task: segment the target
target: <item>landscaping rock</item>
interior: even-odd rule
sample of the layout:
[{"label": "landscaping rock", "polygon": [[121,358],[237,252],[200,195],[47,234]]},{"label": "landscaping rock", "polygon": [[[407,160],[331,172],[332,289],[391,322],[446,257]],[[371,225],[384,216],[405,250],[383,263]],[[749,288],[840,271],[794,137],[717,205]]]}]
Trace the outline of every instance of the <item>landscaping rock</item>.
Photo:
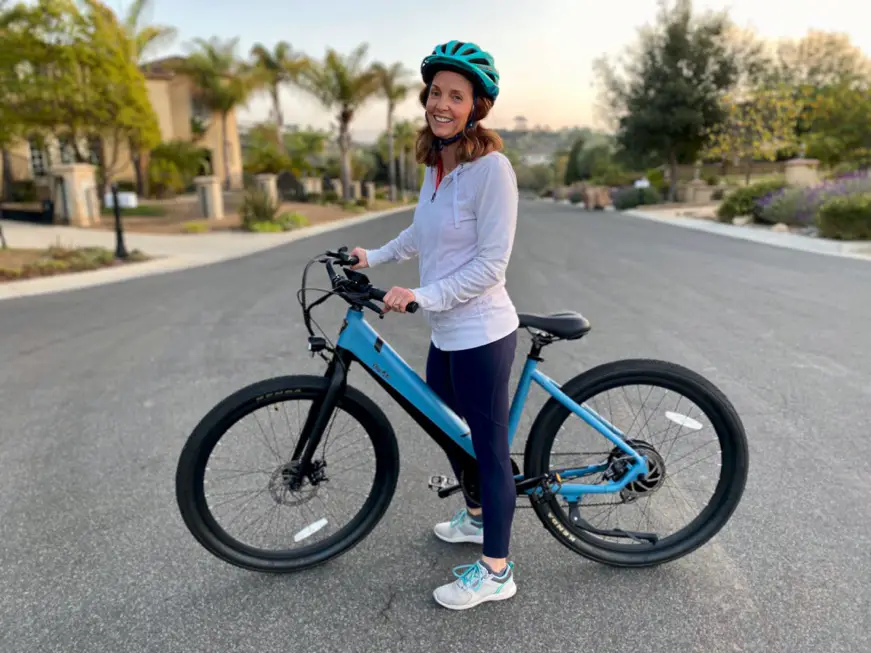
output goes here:
[{"label": "landscaping rock", "polygon": [[745,226],[753,222],[752,216],[739,216],[732,219],[732,224],[738,226]]},{"label": "landscaping rock", "polygon": [[789,228],[786,224],[782,223],[777,223],[771,227],[771,231],[776,232],[788,232]]}]

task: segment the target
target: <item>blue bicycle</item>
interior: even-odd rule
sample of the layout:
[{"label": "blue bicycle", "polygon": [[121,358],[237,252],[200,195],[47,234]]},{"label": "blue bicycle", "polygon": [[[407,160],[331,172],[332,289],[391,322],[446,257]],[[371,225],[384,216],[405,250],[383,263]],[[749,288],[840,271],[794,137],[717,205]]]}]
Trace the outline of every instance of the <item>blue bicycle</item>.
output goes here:
[{"label": "blue bicycle", "polygon": [[[364,308],[384,317],[376,302],[386,293],[372,286],[365,274],[345,268],[343,277],[333,267],[357,263],[342,248],[311,259],[305,267],[299,297],[311,352],[328,362],[324,375],[294,375],[267,379],[239,390],[218,403],[197,425],[181,451],[176,478],[177,503],[186,526],[202,546],[222,560],[249,570],[287,573],[321,564],[346,552],[363,540],[383,517],[395,493],[399,470],[399,450],[393,426],[374,400],[348,383],[349,368],[357,362],[444,451],[465,460],[459,480],[433,475],[428,484],[441,498],[460,492],[476,500],[479,483],[469,428],[365,320]],[[510,409],[510,437],[514,441],[533,382],[549,395],[531,425],[523,456],[523,472],[512,455],[517,495],[528,500],[544,527],[563,545],[589,559],[616,567],[645,567],[672,561],[704,545],[724,527],[742,498],[748,472],[748,449],[743,424],[727,398],[705,378],[676,364],[654,360],[624,360],[598,365],[561,385],[539,370],[543,348],[555,342],[578,340],[591,330],[589,321],[576,312],[547,315],[520,314],[521,327],[531,333],[531,344]],[[336,344],[313,332],[311,309],[336,295],[349,304]],[[678,395],[678,407],[666,411],[660,403],[632,418],[626,408],[634,399],[633,385]],[[316,302],[306,304],[306,279],[310,265],[323,262],[332,286]],[[249,417],[260,432],[253,444],[240,443],[235,433]],[[568,445],[568,451],[559,451],[575,425],[595,442],[589,446]],[[356,443],[332,432],[338,422],[362,427],[362,436]],[[614,521],[616,509],[637,513],[644,525],[630,528]],[[275,427],[291,426],[296,421],[297,435],[279,436]],[[705,427],[714,431],[711,443],[698,445]],[[697,406],[698,414],[678,408],[684,400]],[[252,535],[243,541],[234,526],[247,527]],[[598,401],[601,394],[617,390],[619,398]],[[676,504],[660,507],[655,498],[673,498]],[[711,486],[710,498],[700,498],[705,482]],[[220,524],[218,514],[225,507],[231,514]],[[686,460],[694,452],[703,452],[701,461]],[[712,472],[697,466],[710,460]],[[262,516],[254,512],[259,505],[266,509]]]}]

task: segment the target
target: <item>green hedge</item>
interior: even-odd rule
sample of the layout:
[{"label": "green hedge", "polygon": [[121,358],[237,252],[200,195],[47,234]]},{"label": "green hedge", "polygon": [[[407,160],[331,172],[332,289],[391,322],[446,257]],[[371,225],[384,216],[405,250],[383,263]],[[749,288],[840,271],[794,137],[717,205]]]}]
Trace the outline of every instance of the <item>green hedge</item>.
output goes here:
[{"label": "green hedge", "polygon": [[754,215],[757,210],[757,202],[768,194],[778,191],[786,187],[786,182],[782,180],[770,180],[752,184],[748,186],[739,188],[727,196],[717,209],[717,216],[722,221],[730,221],[735,217],[745,215]]},{"label": "green hedge", "polygon": [[659,191],[655,187],[651,186],[646,188],[623,188],[615,193],[613,201],[615,210],[625,210],[634,208],[638,206],[658,204],[662,202],[662,197]]},{"label": "green hedge", "polygon": [[819,232],[822,237],[843,240],[860,240],[871,239],[871,193],[865,193],[831,198],[820,207],[817,219]]}]

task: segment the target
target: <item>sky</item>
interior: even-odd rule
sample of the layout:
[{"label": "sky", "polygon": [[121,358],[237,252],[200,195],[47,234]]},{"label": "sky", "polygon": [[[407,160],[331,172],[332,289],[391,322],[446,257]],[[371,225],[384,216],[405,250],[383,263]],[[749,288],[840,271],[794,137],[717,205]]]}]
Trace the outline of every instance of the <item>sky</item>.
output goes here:
[{"label": "sky", "polygon": [[[453,39],[473,41],[493,55],[501,76],[501,94],[486,124],[499,128],[511,128],[517,115],[525,116],[530,127],[540,124],[555,128],[574,126],[600,127],[595,114],[594,60],[603,55],[615,56],[635,41],[638,28],[656,19],[657,3],[653,0],[611,0],[594,4],[584,0],[440,0],[431,3],[408,0],[259,0],[152,0],[145,17],[149,23],[175,25],[180,35],[169,47],[153,52],[157,56],[187,53],[193,38],[239,38],[239,55],[246,55],[257,41],[270,46],[282,39],[311,57],[323,57],[328,46],[345,53],[364,42],[369,44],[370,61],[403,62],[413,78],[418,78],[420,61],[436,44]],[[695,0],[696,10],[729,9],[734,21],[771,39],[802,37],[810,28],[849,33],[853,42],[871,56],[871,36],[861,3],[851,0],[792,0],[788,3],[759,0],[733,0],[727,3],[711,0]],[[296,90],[287,90],[281,95],[285,122],[328,129],[334,117],[311,98]],[[386,104],[374,99],[355,116],[351,131],[356,141],[372,141],[386,126]],[[271,103],[265,94],[258,94],[239,112],[240,122],[249,124],[268,118]],[[396,110],[399,117],[412,118],[423,115],[418,101],[411,97]],[[106,0],[110,6],[123,12],[126,0]]]}]

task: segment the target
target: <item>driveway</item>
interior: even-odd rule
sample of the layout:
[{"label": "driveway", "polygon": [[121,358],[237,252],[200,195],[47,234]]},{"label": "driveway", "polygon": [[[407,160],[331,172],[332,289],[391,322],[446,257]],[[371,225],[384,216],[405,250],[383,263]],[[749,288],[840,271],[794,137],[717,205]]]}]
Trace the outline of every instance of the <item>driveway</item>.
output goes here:
[{"label": "driveway", "polygon": [[[670,565],[644,571],[614,570],[585,561],[558,544],[527,509],[518,511],[513,542],[519,592],[513,600],[454,614],[433,604],[432,588],[451,579],[450,567],[474,560],[474,548],[451,548],[432,537],[431,524],[450,516],[458,501],[441,501],[425,486],[428,475],[447,471],[438,449],[360,370],[349,381],[374,395],[396,427],[402,456],[399,486],[389,512],[369,538],[341,559],[306,573],[280,577],[258,575],[225,565],[204,551],[183,527],[174,502],[174,467],[185,438],[201,416],[222,397],[249,382],[278,374],[322,372],[322,362],[309,358],[296,295],[304,264],[312,255],[343,244],[377,246],[409,224],[409,212],[301,240],[244,259],[72,292],[3,301],[0,312],[0,650],[19,653],[121,651],[369,652],[537,650],[645,651],[864,652],[871,649],[867,610],[871,597],[871,265],[776,248],[609,213],[591,213],[539,202],[524,202],[508,286],[520,311],[579,310],[593,322],[593,332],[580,343],[553,345],[543,369],[560,381],[607,359],[641,356],[664,358],[690,366],[709,377],[730,396],[745,421],[751,448],[751,474],[741,506],[725,530],[703,549]],[[420,316],[393,316],[372,324],[422,374],[428,333]],[[381,287],[416,284],[416,264],[408,263],[375,269],[370,278]],[[343,308],[337,300],[315,314],[329,336],[336,334]],[[312,285],[326,283],[321,268],[312,266]]]}]

